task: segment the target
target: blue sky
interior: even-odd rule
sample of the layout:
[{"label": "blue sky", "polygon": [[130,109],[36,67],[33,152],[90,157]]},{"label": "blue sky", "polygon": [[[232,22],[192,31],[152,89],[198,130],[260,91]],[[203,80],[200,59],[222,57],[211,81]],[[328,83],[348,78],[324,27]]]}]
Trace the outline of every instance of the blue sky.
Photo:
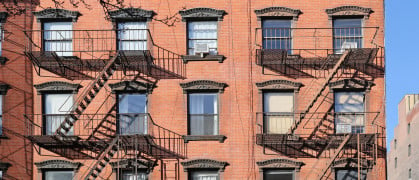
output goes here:
[{"label": "blue sky", "polygon": [[419,94],[419,36],[414,35],[414,32],[419,31],[419,16],[418,14],[419,0],[386,0],[386,37],[385,41],[386,53],[386,95],[387,100],[386,104],[387,126],[387,143],[393,138],[394,127],[398,124],[397,106],[399,102],[405,94]]}]

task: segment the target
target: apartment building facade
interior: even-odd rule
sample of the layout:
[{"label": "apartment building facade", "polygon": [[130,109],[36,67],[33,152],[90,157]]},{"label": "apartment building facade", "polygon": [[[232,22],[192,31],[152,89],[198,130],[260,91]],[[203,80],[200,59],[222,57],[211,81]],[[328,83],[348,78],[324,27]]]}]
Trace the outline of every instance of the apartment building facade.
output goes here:
[{"label": "apartment building facade", "polygon": [[398,118],[399,118],[398,124],[394,130],[394,137],[390,143],[390,149],[387,160],[388,166],[388,179],[417,179],[418,175],[417,171],[418,167],[416,153],[418,152],[414,149],[418,146],[415,140],[416,136],[414,132],[417,127],[418,110],[419,96],[418,94],[408,94],[403,97],[398,106],[399,114]]},{"label": "apartment building facade", "polygon": [[[32,20],[31,9],[31,3],[28,1],[20,1],[16,4],[7,1],[1,2],[0,13],[0,179],[30,179],[32,176],[32,157],[33,153],[32,148],[32,143],[25,138],[26,130],[25,122],[22,118],[22,114],[29,114],[33,113],[32,109],[33,105],[32,80],[32,63],[26,60],[24,53],[26,45],[26,39],[24,33],[24,29],[31,29]],[[19,12],[19,10],[26,10],[30,13]]]},{"label": "apartment building facade", "polygon": [[386,163],[385,159],[384,70],[384,12],[383,1],[262,1],[124,1],[125,7],[105,9],[95,1],[87,0],[88,8],[81,4],[77,8],[67,3],[58,8],[51,1],[42,1],[34,11],[33,28],[26,31],[29,37],[28,46],[24,53],[33,65],[34,114],[25,114],[23,119],[28,123],[27,138],[33,143],[34,179],[198,179],[202,180],[237,179],[385,179]]}]

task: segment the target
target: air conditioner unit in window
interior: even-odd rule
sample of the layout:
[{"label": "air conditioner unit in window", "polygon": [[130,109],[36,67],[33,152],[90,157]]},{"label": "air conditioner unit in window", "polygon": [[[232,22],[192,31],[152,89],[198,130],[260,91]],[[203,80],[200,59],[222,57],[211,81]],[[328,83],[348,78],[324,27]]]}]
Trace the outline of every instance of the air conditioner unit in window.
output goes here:
[{"label": "air conditioner unit in window", "polygon": [[195,49],[194,50],[195,54],[200,54],[202,58],[205,55],[203,54],[208,54],[209,52],[209,45],[206,43],[195,43],[194,45]]},{"label": "air conditioner unit in window", "polygon": [[352,126],[349,124],[336,124],[336,133],[352,133]]},{"label": "air conditioner unit in window", "polygon": [[342,54],[348,49],[352,49],[359,48],[356,46],[358,46],[357,42],[348,42],[346,41],[342,43],[341,47],[337,52],[337,54]]}]

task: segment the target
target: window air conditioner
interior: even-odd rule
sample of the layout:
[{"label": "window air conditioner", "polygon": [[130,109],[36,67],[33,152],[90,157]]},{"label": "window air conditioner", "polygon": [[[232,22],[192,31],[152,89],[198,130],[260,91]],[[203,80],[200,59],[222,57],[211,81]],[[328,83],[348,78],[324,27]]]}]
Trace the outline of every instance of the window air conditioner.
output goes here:
[{"label": "window air conditioner", "polygon": [[337,52],[337,54],[342,54],[346,51],[344,50],[351,49],[359,48],[356,46],[358,46],[357,42],[348,42],[346,41],[342,43],[341,47]]},{"label": "window air conditioner", "polygon": [[195,51],[194,49],[195,54],[200,54],[202,58],[204,55],[204,53],[207,54],[209,53],[209,45],[206,43],[196,43],[194,44],[195,48]]},{"label": "window air conditioner", "polygon": [[337,124],[336,127],[336,133],[352,133],[352,128],[350,124]]}]

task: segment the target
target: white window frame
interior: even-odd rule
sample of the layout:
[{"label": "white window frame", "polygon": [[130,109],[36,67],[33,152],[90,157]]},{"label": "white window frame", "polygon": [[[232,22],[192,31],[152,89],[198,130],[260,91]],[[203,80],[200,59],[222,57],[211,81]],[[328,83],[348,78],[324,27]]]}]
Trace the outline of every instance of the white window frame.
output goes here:
[{"label": "white window frame", "polygon": [[[54,52],[59,56],[73,56],[73,23],[70,21],[48,21],[42,23],[43,29],[42,39],[43,47],[43,51],[50,52]],[[62,29],[62,28],[67,26],[70,25],[71,29]],[[52,30],[47,29],[48,27],[52,29]],[[56,27],[53,26],[55,25]]]},{"label": "white window frame", "polygon": [[[295,110],[295,93],[291,91],[269,91],[263,92],[263,96],[264,126],[264,132],[271,134],[286,134],[290,129],[295,120],[294,112]],[[276,97],[274,96],[280,97],[284,100],[289,99],[287,100],[293,102],[288,102],[288,110],[284,109],[277,112],[269,109],[282,109],[283,106],[278,104],[278,105],[274,107],[270,107],[271,105],[269,98],[269,96]],[[278,121],[274,125],[269,122]],[[281,101],[277,103],[283,104]]]},{"label": "white window frame", "polygon": [[[118,113],[120,117],[118,117],[118,130],[119,134],[124,135],[137,134],[141,133],[142,134],[147,134],[148,132],[148,118],[146,114],[147,114],[148,108],[148,97],[146,93],[123,93],[123,92],[117,94],[118,98]],[[142,115],[137,115],[133,111],[132,115],[131,113],[121,113],[119,108],[120,104],[121,101],[120,96],[129,96],[136,95],[145,96],[145,107],[144,111]],[[123,117],[130,118],[141,118],[141,116],[144,118],[144,122],[143,123],[144,131],[142,132],[136,131],[135,127],[133,132],[130,132],[130,130],[126,131],[123,130],[120,123],[121,123],[120,119]]]},{"label": "white window frame", "polygon": [[[43,121],[44,121],[43,126],[44,135],[53,135],[65,118],[69,113],[74,103],[74,94],[70,93],[53,93],[49,94],[43,94],[43,108],[44,106],[43,114],[45,115]],[[69,96],[67,97],[61,101],[64,104],[53,106],[55,105],[48,105],[48,96],[49,96],[53,97],[54,95]],[[50,117],[54,120],[58,120],[62,121],[59,123],[54,124],[57,125],[57,129],[53,130],[52,127],[52,123],[48,123],[48,119]],[[74,125],[67,134],[70,135],[74,134]],[[55,109],[56,112],[50,113],[46,111],[49,109]],[[46,107],[49,106],[51,107]],[[69,109],[66,108],[68,107]]]},{"label": "white window frame", "polygon": [[[217,55],[219,54],[218,47],[218,34],[219,29],[218,22],[217,20],[191,20],[187,22],[187,54],[190,55],[195,55],[194,47],[191,46],[192,42],[195,41],[195,43],[200,43],[201,40],[203,42],[201,43],[205,43],[207,41],[215,41],[215,47],[209,47],[209,54],[213,55]],[[205,22],[209,24],[212,23],[211,25],[214,25],[215,23],[216,29],[216,38],[206,38],[200,37],[192,38],[190,37],[192,33],[191,31],[192,29],[191,28],[192,24],[197,23],[202,23]]]},{"label": "white window frame", "polygon": [[[220,101],[219,97],[219,93],[215,92],[198,92],[194,93],[190,92],[192,93],[188,93],[188,106],[187,104],[188,112],[187,110],[188,116],[188,135],[207,135],[203,132],[199,134],[192,134],[192,129],[191,122],[193,121],[192,118],[193,115],[202,115],[202,116],[205,120],[206,116],[205,111],[203,114],[197,113],[191,113],[191,108],[190,110],[191,102],[191,95],[211,95],[215,96],[215,101],[217,102],[212,102],[215,104],[214,111],[215,111],[214,114],[208,114],[210,117],[210,115],[214,115],[214,120],[213,125],[214,123],[213,132],[213,133],[209,135],[219,135],[219,129],[220,125],[219,120],[219,113],[220,115],[219,108]],[[202,130],[204,129],[200,129],[198,130]]]},{"label": "white window frame", "polygon": [[[363,91],[339,91],[334,93],[335,115],[335,132],[336,134],[347,133],[353,134],[360,133],[365,133],[366,129],[366,119],[365,115],[366,101],[366,93]],[[360,94],[364,97],[363,98],[362,110],[356,111],[337,110],[342,107],[339,106],[344,106],[344,105],[336,102],[341,94],[343,95],[347,94],[348,95],[355,95]],[[347,123],[337,122],[341,120],[352,120],[352,122],[351,123]],[[358,120],[358,119],[364,123],[362,125],[356,124]],[[351,127],[350,131],[349,133],[348,127]],[[353,104],[348,104],[348,106],[352,105]],[[363,132],[358,132],[358,131],[362,131]],[[361,130],[358,128],[362,128]],[[357,105],[359,104],[354,104]],[[354,118],[356,119],[351,119]]]},{"label": "white window frame", "polygon": [[3,104],[4,95],[0,95],[0,136],[3,135],[3,108],[4,102]]},{"label": "white window frame", "polygon": [[[122,21],[117,23],[117,38],[118,50],[127,51],[137,51],[148,50],[148,37],[147,22],[145,21]],[[134,28],[132,28],[136,26],[138,27]]]}]

